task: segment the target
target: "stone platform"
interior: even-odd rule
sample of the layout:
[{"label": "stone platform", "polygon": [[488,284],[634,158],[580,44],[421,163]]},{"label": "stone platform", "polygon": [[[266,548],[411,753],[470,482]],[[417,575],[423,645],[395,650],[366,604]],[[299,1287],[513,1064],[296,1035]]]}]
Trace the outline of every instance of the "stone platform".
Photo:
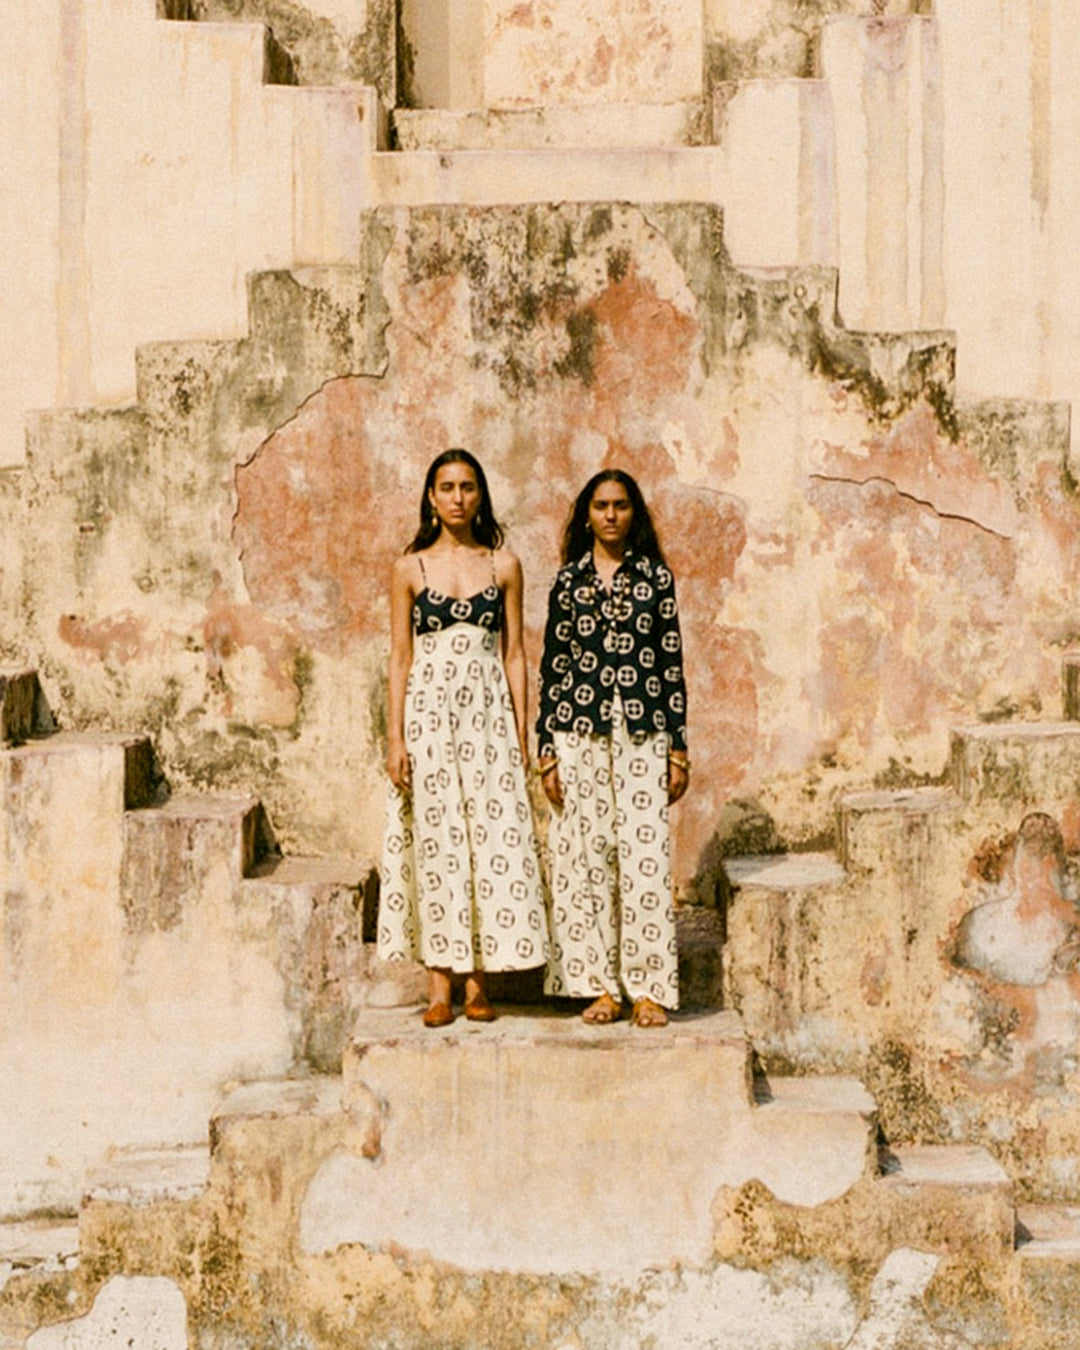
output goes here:
[{"label": "stone platform", "polygon": [[486,1026],[459,1021],[440,1031],[425,1030],[415,1010],[365,1012],[343,1060],[343,1105],[355,1120],[378,1119],[378,1146],[371,1158],[341,1150],[324,1159],[305,1192],[300,1221],[300,1246],[312,1257],[348,1244],[431,1257],[466,1269],[552,1274],[585,1272],[624,1275],[676,1261],[706,1262],[713,1246],[712,1204],[719,1190],[757,1178],[788,1204],[815,1205],[839,1196],[872,1168],[873,1102],[856,1082],[829,1078],[794,1095],[780,1090],[755,1105],[748,1047],[739,1019],[731,1012],[678,1016],[663,1030],[586,1026],[577,1016],[524,1009]]}]

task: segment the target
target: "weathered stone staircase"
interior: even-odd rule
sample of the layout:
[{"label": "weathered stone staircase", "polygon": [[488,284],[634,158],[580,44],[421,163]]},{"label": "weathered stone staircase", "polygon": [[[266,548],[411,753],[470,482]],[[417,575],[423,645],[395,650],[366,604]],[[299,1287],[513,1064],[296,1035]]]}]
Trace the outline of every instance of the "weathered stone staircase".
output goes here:
[{"label": "weathered stone staircase", "polygon": [[[955,728],[943,784],[843,794],[837,805],[837,851],[733,858],[726,861],[724,1002],[738,1009],[764,1063],[812,1073],[825,1067],[860,1072],[877,1097],[888,1137],[940,1142],[960,1139],[985,1143],[1003,1163],[1027,1199],[1075,1203],[1074,1157],[1080,1116],[1072,1085],[1069,1022],[1075,998],[1072,945],[1078,908],[1075,881],[1077,784],[1080,780],[1080,724],[1072,721],[1003,723]],[[1064,663],[1066,715],[1075,717],[1075,657]],[[1018,1095],[1024,1102],[1025,1128],[1017,1129]]]},{"label": "weathered stone staircase", "polygon": [[223,1080],[286,1070],[299,1062],[335,1069],[350,1018],[371,987],[363,929],[372,922],[375,878],[354,860],[277,855],[261,805],[252,797],[164,795],[148,738],[115,733],[55,731],[33,672],[0,672],[2,716],[0,854],[5,901],[2,977],[4,1093],[19,1109],[4,1112],[0,1211],[66,1210],[79,1198],[87,1166],[118,1142],[174,1143],[198,1136]]},{"label": "weathered stone staircase", "polygon": [[[528,1008],[487,1027],[420,1034],[413,1015],[369,1005],[406,999],[410,990],[379,986],[361,935],[375,898],[372,873],[357,861],[278,856],[256,797],[164,796],[146,737],[54,731],[32,674],[2,675],[4,930],[5,1097],[20,1107],[0,1129],[0,1147],[22,1170],[5,1172],[0,1237],[0,1344],[20,1347],[41,1324],[85,1317],[82,1335],[117,1334],[119,1300],[146,1297],[143,1325],[176,1316],[205,1345],[366,1344],[705,1344],[735,1306],[763,1343],[790,1344],[793,1321],[821,1343],[902,1344],[897,1327],[949,1346],[953,1327],[971,1343],[1067,1345],[1080,1250],[1077,1210],[1029,1200],[1077,1197],[1067,1128],[1042,1175],[1001,1129],[1002,1097],[967,1115],[926,1067],[895,1062],[933,1000],[924,978],[963,916],[971,862],[1007,813],[1056,812],[1071,843],[1078,728],[1066,725],[980,727],[956,732],[949,785],[846,795],[840,804],[837,853],[728,860],[726,1011],[683,1015],[660,1037],[593,1029]],[[139,354],[140,405],[111,414],[61,413],[35,422],[25,495],[38,513],[33,575],[108,573],[94,551],[138,518],[148,551],[209,515],[214,545],[227,536],[237,465],[333,378],[383,372],[385,319],[367,270],[345,267],[255,277],[250,340],[158,345]],[[367,116],[363,205],[550,201],[639,200],[717,203],[737,180],[732,163],[708,143],[704,105],[587,114],[594,133],[581,149],[583,114],[400,114],[396,132],[409,157],[383,154],[379,117]],[[728,349],[766,329],[888,417],[920,397],[952,415],[952,346],[947,334],[849,334],[832,321],[835,274],[810,269],[711,282]],[[118,600],[108,577],[99,614],[58,616],[70,645],[103,657],[90,698],[65,688],[64,702],[91,721],[107,707],[125,643],[137,650],[145,569]],[[716,992],[718,916],[683,912],[684,981],[705,1005]],[[208,556],[176,564],[163,588],[186,601],[192,573],[215,573]],[[292,58],[266,38],[263,69],[269,79],[297,79]],[[879,1271],[921,1305],[900,1315],[872,1279]],[[206,642],[225,666],[235,613]],[[210,775],[221,740],[185,765]],[[135,724],[169,727],[168,698]],[[373,255],[389,229],[386,217],[367,221]],[[195,494],[176,491],[189,463],[202,475]],[[131,631],[112,626],[111,610],[129,602]],[[196,18],[194,5],[163,3],[169,18]],[[73,1111],[70,1081],[93,1087]],[[260,745],[239,775],[258,773]]]},{"label": "weathered stone staircase", "polygon": [[[343,1074],[247,1083],[228,1091],[210,1118],[209,1143],[169,1149],[118,1150],[88,1177],[77,1224],[7,1224],[2,1241],[10,1272],[3,1307],[10,1318],[47,1289],[73,1312],[83,1312],[105,1276],[159,1280],[180,1291],[206,1343],[249,1342],[277,1309],[304,1307],[308,1330],[330,1338],[356,1326],[350,1300],[364,1300],[363,1343],[431,1344],[515,1343],[521,1327],[502,1323],[507,1299],[526,1299],[540,1322],[532,1343],[555,1346],[604,1319],[622,1335],[649,1330],[672,1261],[688,1272],[686,1286],[666,1291],[664,1317],[719,1329],[701,1300],[720,1296],[732,1261],[765,1270],[787,1250],[784,1225],[805,1228],[800,1257],[839,1256],[853,1214],[876,1216],[858,1250],[886,1254],[912,1247],[928,1253],[916,1283],[926,1284],[942,1258],[1001,1262],[1013,1249],[1012,1183],[984,1149],[906,1148],[879,1155],[875,1104],[852,1079],[754,1079],[749,1044],[732,1012],[679,1018],[663,1036],[584,1027],[578,1020],[525,1011],[483,1028],[458,1025],[432,1036],[407,1012],[366,1013],[346,1054]],[[757,1282],[743,1291],[763,1337],[827,1318],[808,1301],[778,1302]],[[807,1268],[808,1293],[845,1300],[840,1291]],[[438,1330],[428,1321],[431,1279],[439,1290]],[[850,1312],[833,1308],[841,1326]]]},{"label": "weathered stone staircase", "polygon": [[[525,1008],[486,1028],[461,1023],[433,1036],[408,1009],[356,1012],[373,990],[361,929],[372,883],[345,864],[277,856],[256,800],[163,797],[146,738],[57,732],[34,674],[4,673],[2,699],[7,965],[4,975],[9,1024],[28,1065],[61,1046],[83,1061],[72,1081],[94,1083],[89,1058],[106,1048],[96,1092],[77,1104],[70,1094],[46,1109],[27,1070],[10,1085],[59,1174],[35,1187],[10,1183],[9,1222],[0,1227],[0,1325],[11,1346],[40,1323],[45,1306],[115,1326],[131,1299],[138,1320],[185,1308],[213,1336],[246,1335],[279,1304],[329,1325],[346,1316],[336,1279],[364,1286],[384,1252],[405,1268],[432,1269],[460,1296],[454,1316],[480,1320],[526,1283],[561,1336],[589,1323],[614,1288],[623,1291],[622,1327],[649,1326],[657,1270],[674,1261],[719,1281],[733,1263],[763,1270],[792,1254],[852,1261],[850,1222],[859,1217],[858,1259],[911,1248],[1012,1270],[1015,1229],[1022,1280],[1046,1297],[1080,1250],[1072,1209],[1015,1204],[1012,1181],[984,1147],[882,1144],[877,1106],[854,1077],[764,1075],[736,1012],[685,1013],[662,1035],[586,1027],[575,1018]],[[423,1301],[411,1276],[368,1327],[372,1345],[392,1327],[425,1344]],[[19,1012],[48,1001],[49,967],[80,954],[89,960],[85,987],[65,968],[47,1029],[18,1023]],[[749,896],[799,893],[789,874],[781,892],[754,878],[752,862],[727,865]],[[701,1289],[663,1297],[667,1315],[696,1316]],[[771,860],[774,884],[808,859]],[[33,901],[68,927],[28,922]],[[570,1279],[580,1286],[570,1309],[559,1291]],[[757,1288],[762,1318],[782,1315]],[[925,1288],[938,1263],[908,1274]],[[415,992],[397,985],[380,996],[398,1002]],[[88,1007],[59,1006],[81,988]],[[25,980],[35,980],[34,999],[18,1003]],[[83,1134],[60,1128],[75,1109]],[[26,1166],[26,1139],[13,1150]],[[81,833],[90,814],[98,834]]]}]

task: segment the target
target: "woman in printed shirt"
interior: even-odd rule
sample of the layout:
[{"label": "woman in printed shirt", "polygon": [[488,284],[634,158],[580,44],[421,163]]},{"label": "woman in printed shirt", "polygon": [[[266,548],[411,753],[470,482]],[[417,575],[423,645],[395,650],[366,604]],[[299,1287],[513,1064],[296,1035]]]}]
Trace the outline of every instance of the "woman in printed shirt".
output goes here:
[{"label": "woman in printed shirt", "polygon": [[551,952],[545,989],[552,994],[593,999],[582,1015],[588,1023],[611,1023],[622,1015],[624,994],[630,1001],[635,1026],[662,1026],[678,1004],[677,948],[670,867],[669,806],[685,793],[689,780],[686,734],[686,699],[674,579],[666,564],[646,504],[634,479],[619,469],[595,474],[578,496],[563,536],[562,566],[551,589],[542,663],[538,728],[540,778],[554,811],[549,840],[551,863]]}]

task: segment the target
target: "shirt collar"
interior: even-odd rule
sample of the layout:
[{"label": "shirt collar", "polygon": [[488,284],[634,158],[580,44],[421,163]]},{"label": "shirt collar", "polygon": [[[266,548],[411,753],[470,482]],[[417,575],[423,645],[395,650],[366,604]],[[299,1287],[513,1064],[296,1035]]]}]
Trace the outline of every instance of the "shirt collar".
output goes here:
[{"label": "shirt collar", "polygon": [[[635,553],[631,548],[627,547],[619,570],[624,566],[631,567],[640,572],[648,574],[650,570],[650,563],[647,555]],[[596,571],[593,559],[593,552],[590,547],[580,558],[575,565],[576,571],[581,574]]]}]

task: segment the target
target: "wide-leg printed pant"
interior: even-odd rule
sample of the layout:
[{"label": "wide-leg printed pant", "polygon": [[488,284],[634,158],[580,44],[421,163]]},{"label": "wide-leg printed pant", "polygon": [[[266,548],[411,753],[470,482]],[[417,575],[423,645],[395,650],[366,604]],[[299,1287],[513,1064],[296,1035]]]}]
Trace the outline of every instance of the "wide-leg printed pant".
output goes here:
[{"label": "wide-leg printed pant", "polygon": [[618,1000],[624,992],[633,1000],[646,996],[671,1010],[678,1007],[678,964],[670,860],[667,787],[669,738],[664,733],[630,736],[617,699],[611,735],[554,734],[564,801],[563,810],[553,812],[548,838],[551,885],[551,953],[545,986],[548,994],[592,998],[606,991]]}]

